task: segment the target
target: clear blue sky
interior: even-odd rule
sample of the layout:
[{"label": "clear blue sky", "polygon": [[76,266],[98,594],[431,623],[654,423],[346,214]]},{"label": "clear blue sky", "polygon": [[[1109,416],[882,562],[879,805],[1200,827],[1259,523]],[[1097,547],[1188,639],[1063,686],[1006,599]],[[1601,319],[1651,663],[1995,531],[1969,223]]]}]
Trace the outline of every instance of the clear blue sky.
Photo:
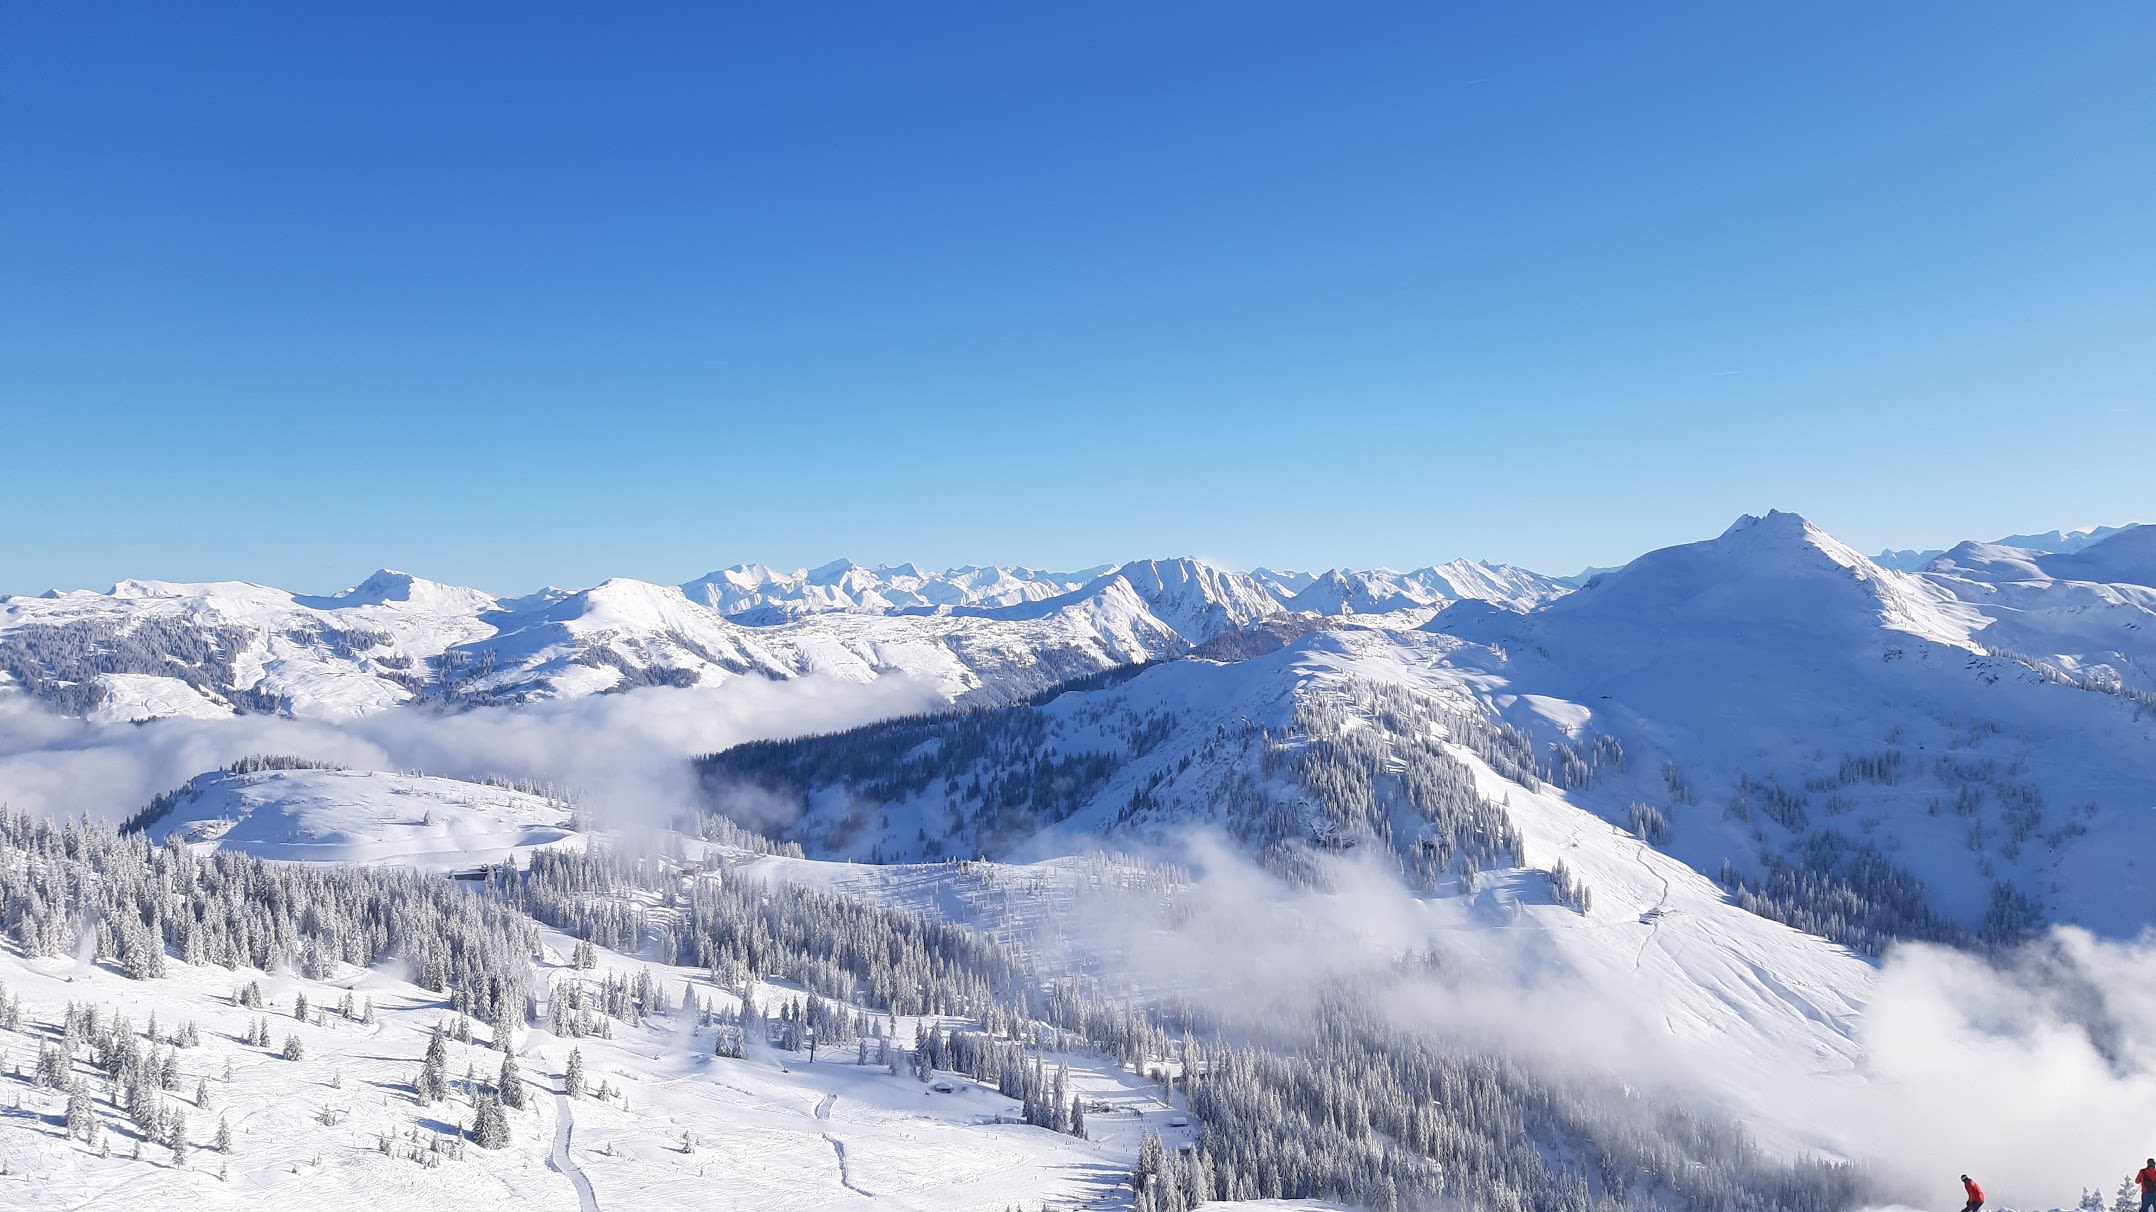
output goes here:
[{"label": "clear blue sky", "polygon": [[1467,554],[1563,571],[1718,532],[1738,512],[1794,508],[1867,550],[2156,514],[2156,6],[2145,3],[1533,5],[1107,4],[424,5],[23,3],[0,12],[0,592],[109,583],[117,577],[242,578],[331,590],[382,564],[503,591],[622,575],[674,581],[738,560],[1082,563],[1190,552],[1242,565],[1412,564]]}]

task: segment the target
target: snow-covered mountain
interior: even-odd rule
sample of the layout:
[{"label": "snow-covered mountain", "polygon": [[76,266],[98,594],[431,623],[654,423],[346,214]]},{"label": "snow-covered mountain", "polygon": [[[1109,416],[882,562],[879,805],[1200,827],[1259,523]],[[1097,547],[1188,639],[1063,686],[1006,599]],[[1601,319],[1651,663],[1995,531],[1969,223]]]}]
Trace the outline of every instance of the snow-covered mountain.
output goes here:
[{"label": "snow-covered mountain", "polygon": [[1988,620],[1979,638],[1989,649],[2010,653],[2095,688],[2156,693],[2156,526],[2128,527],[2071,553],[2043,553],[2005,545],[1962,544],[1927,565],[1925,579],[1949,592]]},{"label": "snow-covered mountain", "polygon": [[[1502,568],[1241,575],[1192,560],[1148,561],[946,601],[893,598],[915,571],[831,569],[749,604],[628,580],[507,600],[388,573],[319,599],[256,586],[140,584],[0,604],[0,660],[14,692],[108,718],[263,709],[335,717],[413,702],[501,703],[738,678],[917,676],[966,709],[734,747],[697,763],[711,808],[800,852],[709,823],[638,858],[607,860],[607,827],[541,790],[260,759],[188,780],[137,819],[150,844],[36,830],[0,813],[0,888],[12,909],[0,980],[28,997],[28,1025],[0,1022],[0,1038],[60,1074],[0,1136],[10,1167],[76,1197],[128,1190],[146,1163],[67,1134],[77,1078],[91,1117],[117,1138],[134,1099],[95,1062],[40,1052],[81,1000],[213,1029],[179,1064],[234,1116],[240,1194],[371,1191],[385,1207],[425,1202],[413,1162],[440,1156],[456,1189],[553,1204],[694,1199],[714,1164],[753,1206],[1001,1207],[1014,1200],[1123,1201],[1149,1130],[1257,1193],[1269,1142],[1293,1141],[1355,1205],[1387,1207],[1384,1179],[1433,1194],[1462,1173],[1544,1198],[1610,1172],[1641,1176],[1630,1207],[1757,1207],[1759,1181],[1799,1183],[1788,1207],[1859,1207],[1832,1170],[1761,1180],[1746,1168],[1806,1154],[1864,1156],[1860,1125],[1819,1111],[1867,1088],[1918,1086],[1865,1024],[1900,983],[1874,959],[1897,939],[1983,950],[2061,923],[2128,940],[2147,928],[2136,861],[2156,843],[2152,532],[2128,529],[2068,553],[1966,543],[1913,573],[1880,566],[1794,514],[1770,513],[1564,587]],[[1387,1051],[1348,1052],[1371,1124],[1349,1128],[1289,1044],[1268,1088],[1256,1057],[1202,1066],[1131,1012],[1157,992],[1273,1018],[1316,985],[1363,991],[1309,1021],[1347,1017],[1390,1047],[1506,1048],[1504,1097],[1397,1096]],[[411,1084],[433,1020],[506,1001],[502,1041],[550,1085],[576,1047],[616,1096],[540,1099],[476,1157],[441,1144],[480,1112],[484,1089],[432,1103]],[[1606,1131],[1589,1088],[1549,1085],[1595,1048],[1634,1059],[1615,1107],[1670,1073],[1706,1116],[1734,1110],[1765,1147],[1700,1145],[1693,1128]],[[804,1014],[812,996],[973,1078],[896,1075],[830,1034],[814,1062],[752,1003]],[[1086,1140],[1040,1126],[1044,1103],[980,1060],[991,1046],[1064,1075],[1101,1127]],[[293,1052],[233,1045],[248,980],[309,998]],[[488,876],[441,902],[387,868]],[[306,942],[353,911],[305,902],[341,888],[381,924]],[[196,1204],[245,1201],[201,1171],[159,1184]],[[327,1010],[348,990],[380,999],[377,1022]],[[285,878],[243,866],[262,857],[338,873]],[[52,876],[88,848],[103,855],[98,879]],[[932,944],[936,957],[893,972],[886,957]],[[153,1165],[185,1155],[142,1127]],[[163,976],[144,947],[162,929],[170,945]],[[1163,1101],[1144,1069],[1182,1070]]]},{"label": "snow-covered mountain", "polygon": [[1107,566],[1073,572],[1055,572],[1019,567],[964,567],[933,573],[912,564],[865,567],[849,561],[838,561],[813,569],[782,571],[763,565],[738,565],[708,574],[681,587],[689,597],[736,621],[753,625],[766,625],[808,615],[833,612],[886,613],[965,607],[993,608],[1019,605],[1073,592],[1110,570]]},{"label": "snow-covered mountain", "polygon": [[1462,560],[1407,572],[1384,569],[1361,571],[1334,569],[1311,577],[1286,600],[1291,609],[1330,615],[1369,615],[1438,608],[1455,601],[1482,601],[1515,610],[1529,610],[1570,592],[1568,587],[1555,580],[1519,567]]},{"label": "snow-covered mountain", "polygon": [[[786,575],[756,568],[727,570],[680,588],[621,578],[584,590],[551,589],[510,599],[384,570],[338,595],[310,596],[250,583],[122,582],[105,594],[82,590],[0,599],[0,693],[27,694],[63,714],[122,720],[271,711],[305,718],[342,719],[409,703],[511,703],[663,685],[708,684],[740,675],[784,679],[817,672],[863,681],[894,674],[922,680],[953,701],[1002,702],[1096,670],[1172,656],[1287,608],[1260,580],[1191,559],[1145,561],[1069,574],[1002,568],[928,574],[910,566],[865,569],[848,563]],[[1381,574],[1391,603],[1421,609],[1455,597],[1482,596],[1517,606],[1544,600],[1555,586],[1522,570],[1458,562],[1412,574]],[[1367,614],[1375,602],[1344,597],[1295,607]]]},{"label": "snow-covered mountain", "polygon": [[[2074,530],[2059,530],[2008,536],[1980,545],[2015,549],[2035,553],[2072,554],[2128,530],[2140,528],[2140,524],[2130,523],[2124,526],[2103,526]],[[1919,571],[1953,549],[1892,549],[1882,551],[1872,558],[1881,566],[1901,571]]]},{"label": "snow-covered mountain", "polygon": [[1654,552],[1527,616],[1441,614],[1430,627],[1471,642],[1449,660],[1503,687],[1492,702],[1508,720],[1546,735],[1618,738],[1629,762],[1622,773],[1580,772],[1578,798],[1615,820],[1638,801],[1670,817],[1672,853],[1709,872],[1727,860],[1756,887],[1817,881],[1868,882],[1891,866],[1924,883],[1920,897],[1878,917],[1911,926],[1905,910],[1918,904],[1972,929],[2008,936],[2036,914],[2123,935],[2146,923],[2141,907],[2115,895],[2147,842],[2147,787],[2156,784],[2156,718],[2146,697],[2084,674],[2118,654],[2093,645],[2076,600],[2108,594],[2121,622],[2095,634],[2105,644],[2149,614],[2133,590],[2066,586],[2054,615],[1945,572],[1908,574],[1880,568],[1793,515],[1773,514],[1741,521],[1719,539]]},{"label": "snow-covered mountain", "polygon": [[[883,860],[978,854],[1030,857],[1120,838],[1152,842],[1194,823],[1220,828],[1261,853],[1279,845],[1382,844],[1411,867],[1428,853],[1490,865],[1508,843],[1492,822],[1428,811],[1463,755],[1562,790],[1575,807],[1647,833],[1695,869],[1743,882],[1762,909],[1803,880],[1841,881],[1861,910],[1829,931],[1869,946],[1887,937],[2010,937],[2042,917],[2130,935],[2147,917],[2115,892],[2145,841],[2146,788],[2156,784],[2156,705],[2092,671],[2146,668],[2089,646],[2088,611],[2066,606],[2058,619],[2002,604],[1946,574],[1885,570],[1792,513],[1742,519],[1717,539],[1657,551],[1525,613],[1469,601],[1444,609],[1422,630],[1321,630],[1247,660],[1174,662],[1118,683],[996,713],[871,726],[824,741],[756,743],[711,759],[706,774],[722,804],[737,782],[798,799],[788,834],[828,857]],[[2110,596],[2117,618],[2100,640],[2156,632],[2140,589],[2048,582],[2024,591]],[[1427,759],[1427,800],[1411,812],[1376,788]],[[1350,737],[1379,738],[1389,749],[1334,768]],[[1410,687],[1424,715],[1374,696],[1366,684]],[[1895,901],[1875,886],[1889,869],[1924,887]],[[1443,737],[1444,751],[1426,754],[1421,728]],[[2026,645],[1995,642],[2012,628]]]},{"label": "snow-covered mountain", "polygon": [[[706,684],[736,676],[784,678],[820,672],[864,681],[894,673],[932,683],[951,699],[1013,697],[1094,670],[1177,654],[1219,630],[1209,620],[1203,580],[1184,592],[1142,599],[1125,578],[1111,577],[1052,601],[934,616],[827,613],[773,626],[745,627],[672,587],[619,578],[585,590],[504,600],[385,572],[346,594],[314,598],[254,584],[123,584],[110,593],[77,592],[0,599],[0,690],[26,694],[63,713],[105,719],[224,715],[248,710],[334,720],[413,702],[506,703],[664,685]],[[1180,613],[1194,640],[1154,613],[1155,605]],[[1238,596],[1220,617],[1247,618],[1251,603]]]}]

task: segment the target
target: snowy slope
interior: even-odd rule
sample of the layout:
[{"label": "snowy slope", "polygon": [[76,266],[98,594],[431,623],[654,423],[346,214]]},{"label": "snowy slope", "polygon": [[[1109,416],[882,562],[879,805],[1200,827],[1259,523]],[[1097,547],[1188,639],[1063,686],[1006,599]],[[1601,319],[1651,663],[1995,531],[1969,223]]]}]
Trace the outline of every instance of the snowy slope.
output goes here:
[{"label": "snowy slope", "polygon": [[[1956,592],[1947,574],[1910,575],[1883,569],[1793,514],[1742,519],[1719,538],[1655,552],[1524,615],[1477,601],[1450,606],[1420,634],[1375,627],[1310,635],[1247,661],[1177,661],[1110,688],[1069,695],[1004,716],[868,727],[828,743],[826,751],[744,748],[711,769],[721,802],[736,781],[797,799],[789,830],[816,853],[858,859],[1025,856],[1075,851],[1098,839],[1156,841],[1192,824],[1223,829],[1258,846],[1335,826],[1266,788],[1261,751],[1294,730],[1325,670],[1397,680],[1399,668],[1453,686],[1459,710],[1522,733],[1545,780],[1561,782],[1575,806],[1627,828],[1636,803],[1673,822],[1667,850],[1695,870],[1766,882],[1776,863],[1813,864],[1827,844],[1843,866],[1869,855],[1926,886],[1915,898],[1940,920],[1909,922],[1910,903],[1880,907],[1871,927],[1935,938],[1991,930],[2006,938],[2040,920],[2081,923],[2116,937],[2137,933],[2148,917],[2120,888],[2133,885],[2135,856],[2156,843],[2147,814],[2156,782],[2156,711],[2134,696],[2069,684],[2057,670],[1993,652],[2003,632],[2040,625],[2047,655],[2066,651],[2088,673],[2090,649],[2066,629]],[[1600,739],[1615,760],[1589,753]]]},{"label": "snowy slope", "polygon": [[[1499,775],[1464,746],[1451,746],[1491,802],[1502,801],[1525,842],[1522,866],[1485,871],[1471,884],[1449,877],[1422,899],[1361,882],[1351,895],[1282,898],[1279,963],[1311,927],[1304,916],[1350,922],[1359,939],[1339,954],[1433,945],[1495,984],[1552,982],[1564,987],[1597,1041],[1665,1059],[1713,1057],[1722,1079],[1718,1095],[1753,1116],[1778,1148],[1821,1148],[1817,1126],[1777,1118],[1759,1094],[1773,1073],[1854,1073],[1859,1051],[1853,1034],[1874,970],[1847,950],[1741,910],[1712,881],[1542,785],[1532,790]],[[1272,656],[1232,665],[1181,662],[1151,670],[1111,688],[1067,694],[1039,708],[1048,724],[1041,755],[1106,754],[1114,768],[1072,813],[1036,838],[1035,849],[1081,852],[1103,839],[1113,848],[1208,862],[1187,840],[1193,826],[1233,834],[1224,802],[1238,795],[1277,796],[1284,811],[1297,812],[1296,791],[1267,778],[1241,742],[1255,730],[1290,731],[1298,701],[1323,698],[1349,713],[1351,728],[1387,729],[1357,706],[1372,684],[1395,688],[1436,709],[1475,711],[1482,688],[1446,665],[1444,640],[1353,630],[1313,635]],[[1032,864],[884,865],[764,857],[755,864],[783,878],[838,888],[969,923],[1031,924],[1030,949],[1067,948],[1086,893],[1119,883],[1140,899],[1165,895],[1157,872],[1088,860],[1048,859]],[[807,790],[808,816],[795,831],[815,855],[899,854],[923,824],[932,839],[973,837],[977,812],[939,776],[899,799],[878,800],[875,782]],[[1220,950],[1217,969],[1182,951],[1158,978],[1183,989],[1208,982],[1233,991],[1236,971],[1269,963],[1232,947]],[[1560,863],[1593,892],[1585,914],[1554,902],[1550,872]],[[1117,969],[1131,962],[1124,935],[1109,934],[1089,962]],[[840,829],[865,801],[891,824],[854,835]],[[961,765],[955,779],[962,785],[986,769]],[[1314,841],[1320,832],[1314,813],[1301,826]],[[1246,938],[1273,933],[1245,920]],[[1088,962],[1083,936],[1074,964]]]},{"label": "snowy slope", "polygon": [[1924,575],[1990,620],[1980,637],[1987,647],[2032,657],[2045,666],[2094,684],[2156,693],[2156,573],[2156,527],[2132,527],[2074,554],[2054,555],[2003,545],[1965,543],[1940,556],[1925,568]]},{"label": "snowy slope", "polygon": [[[1932,903],[1957,920],[1978,925],[2001,886],[2040,903],[2050,920],[2079,922],[2114,935],[2138,932],[2147,913],[2117,890],[2134,882],[2133,856],[2150,845],[2149,788],[2156,785],[2156,719],[2134,698],[2073,687],[1986,649],[2016,618],[2001,602],[1954,592],[1949,574],[1916,576],[1880,569],[1794,516],[1744,519],[1718,539],[1652,553],[1531,615],[1441,614],[1430,627],[1472,642],[1449,658],[1461,671],[1486,678],[1491,702],[1511,720],[1549,741],[1608,735],[1622,742],[1630,768],[1574,795],[1614,821],[1635,801],[1666,807],[1676,824],[1670,850],[1704,872],[1732,859],[1746,873],[1761,855],[1787,853],[1820,832],[1865,843],[1926,882]],[[2076,648],[2062,627],[2020,616],[2058,651]]]},{"label": "snowy slope", "polygon": [[[21,1002],[23,1023],[0,1031],[0,1046],[20,1067],[7,1081],[15,1110],[0,1116],[0,1196],[10,1208],[46,1210],[342,1207],[579,1209],[578,1175],[601,1210],[687,1206],[725,1211],[885,1208],[919,1212],[1002,1212],[1020,1201],[1075,1204],[1112,1197],[1148,1129],[1174,1142],[1190,1138],[1151,1085],[1089,1053],[1068,1055],[1074,1089],[1101,1104],[1086,1141],[1014,1123],[1016,1104],[968,1081],[941,1095],[909,1075],[858,1064],[851,1048],[808,1058],[758,1044],[741,1060],[711,1057],[711,1031],[678,1014],[615,1026],[612,1038],[561,1039],[538,1022],[511,1037],[532,1105],[510,1114],[509,1145],[422,1166],[403,1154],[446,1141],[473,1116],[461,1084],[468,1067],[491,1079],[501,1060],[483,1023],[473,1044],[450,1043],[448,1072],[457,1088],[446,1102],[420,1108],[409,1093],[434,1025],[456,1019],[445,997],[386,972],[345,966],[320,979],[172,962],[165,976],[141,982],[72,958],[29,959],[0,948],[0,989]],[[168,1103],[189,1115],[190,1157],[182,1166],[162,1144],[136,1148],[134,1131],[100,1101],[104,1152],[62,1134],[65,1092],[33,1087],[21,1058],[35,1055],[69,1007],[84,1003],[170,1034],[194,1022],[203,1042],[178,1050],[180,1080]],[[673,995],[687,988],[719,1009],[739,1006],[736,991],[711,986],[707,974],[598,949],[595,969],[570,968],[571,939],[549,930],[536,979],[656,973]],[[589,1085],[609,1084],[621,1097],[568,1099],[555,1094],[572,1046],[581,1051]],[[347,1019],[333,1010],[346,995],[374,1003],[374,1022]],[[754,996],[773,1005],[799,994],[791,985],[759,983]],[[262,1010],[234,1005],[234,992],[252,981],[266,993]],[[259,1015],[271,1024],[272,1049],[241,1042]],[[230,1126],[231,1153],[211,1148],[220,1119]],[[290,1036],[301,1040],[303,1058],[286,1061],[277,1052]],[[304,1023],[293,1017],[299,995],[315,1007]],[[88,1061],[77,1061],[77,1074],[102,1086]],[[915,1022],[902,1019],[899,1043],[911,1044]],[[1319,1204],[1267,1204],[1268,1208],[1317,1211]],[[386,1134],[399,1156],[379,1152]]]},{"label": "snowy slope", "polygon": [[446,778],[372,771],[295,769],[245,773],[217,772],[196,777],[172,794],[172,810],[148,826],[147,835],[157,842],[174,835],[201,851],[230,850],[265,859],[393,864],[431,871],[469,870],[541,848],[582,845],[565,802],[518,790]]}]

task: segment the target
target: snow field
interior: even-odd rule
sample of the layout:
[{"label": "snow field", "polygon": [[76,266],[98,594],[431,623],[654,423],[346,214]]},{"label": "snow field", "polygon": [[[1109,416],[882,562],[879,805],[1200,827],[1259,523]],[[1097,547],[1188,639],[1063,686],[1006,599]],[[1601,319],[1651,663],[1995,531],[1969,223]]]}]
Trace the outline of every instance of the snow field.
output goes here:
[{"label": "snow field", "polygon": [[[684,1010],[634,1026],[614,1022],[612,1038],[561,1039],[540,1027],[519,1028],[513,1039],[530,1107],[508,1113],[513,1139],[499,1152],[472,1145],[430,1167],[403,1155],[448,1143],[474,1113],[463,1083],[468,1065],[486,1087],[501,1066],[486,1024],[473,1024],[474,1044],[449,1043],[450,1099],[423,1108],[410,1093],[434,1024],[456,1021],[444,999],[385,972],[352,970],[322,982],[171,961],[167,976],[138,983],[104,967],[59,959],[27,960],[0,949],[0,985],[23,1002],[22,1028],[0,1033],[7,1062],[0,1076],[0,1197],[10,1208],[65,1209],[126,1203],[146,1209],[336,1206],[578,1209],[576,1183],[549,1165],[564,1106],[573,1118],[567,1158],[588,1180],[600,1208],[835,1209],[859,1207],[996,1212],[1015,1204],[1110,1208],[1129,1205],[1125,1179],[1146,1129],[1174,1143],[1194,1138],[1194,1129],[1172,1127],[1155,1084],[1088,1054],[1047,1054],[1046,1064],[1069,1063],[1073,1087],[1093,1105],[1087,1141],[1018,1123],[1018,1105],[961,1076],[938,1074],[953,1093],[857,1059],[853,1045],[823,1050],[815,1060],[752,1040],[747,1059],[712,1058],[713,1032],[697,1030]],[[93,1090],[110,1157],[64,1135],[65,1090],[38,1090],[32,1079],[39,1046],[54,1041],[70,1001],[98,1005],[101,1021],[125,1014],[139,1033],[153,1014],[165,1039],[193,1021],[203,1042],[179,1051],[180,1080],[167,1103],[187,1113],[193,1151],[184,1167],[161,1144],[142,1144],[128,1115],[107,1100],[104,1075],[79,1057],[73,1071]],[[652,970],[676,1001],[685,987],[716,1007],[738,1005],[695,970],[655,966],[602,950],[590,977]],[[609,1084],[620,1097],[554,1098],[571,1049],[581,1049],[588,1090]],[[569,937],[549,931],[549,960],[534,973],[539,988],[568,973]],[[375,1001],[376,1023],[347,1022],[335,1010],[346,992]],[[754,993],[771,1011],[800,991],[762,982]],[[233,1004],[236,989],[258,981],[268,1005],[259,1010]],[[235,1148],[228,1156],[212,1149],[220,1118],[229,1122]],[[259,1017],[268,1020],[270,1049],[242,1042]],[[295,996],[305,994],[313,1009],[306,1023],[291,1017]],[[920,1022],[898,1019],[898,1041],[910,1045]],[[279,1055],[288,1035],[300,1039],[302,1060]],[[192,1105],[196,1080],[207,1081],[209,1107]],[[399,1156],[378,1152],[386,1132]]]},{"label": "snow field", "polygon": [[147,830],[153,842],[175,834],[202,853],[224,848],[271,860],[393,864],[434,872],[470,870],[542,848],[583,845],[583,838],[571,829],[571,810],[566,802],[511,789],[438,777],[352,770],[273,770],[244,774],[217,772],[190,781],[174,811]]}]

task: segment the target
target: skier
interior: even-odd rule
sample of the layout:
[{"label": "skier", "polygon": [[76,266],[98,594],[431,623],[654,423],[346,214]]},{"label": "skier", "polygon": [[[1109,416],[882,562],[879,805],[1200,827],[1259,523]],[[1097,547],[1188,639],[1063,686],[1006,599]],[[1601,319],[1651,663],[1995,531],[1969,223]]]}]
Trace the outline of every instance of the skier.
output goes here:
[{"label": "skier", "polygon": [[2146,1166],[2133,1177],[2138,1185],[2141,1194],[2140,1212],[2156,1212],[2156,1157],[2152,1157],[2147,1160]]},{"label": "skier", "polygon": [[1980,1186],[1967,1174],[1960,1175],[1968,1200],[1961,1212],[1979,1212],[1985,1201],[1983,1192]]}]

